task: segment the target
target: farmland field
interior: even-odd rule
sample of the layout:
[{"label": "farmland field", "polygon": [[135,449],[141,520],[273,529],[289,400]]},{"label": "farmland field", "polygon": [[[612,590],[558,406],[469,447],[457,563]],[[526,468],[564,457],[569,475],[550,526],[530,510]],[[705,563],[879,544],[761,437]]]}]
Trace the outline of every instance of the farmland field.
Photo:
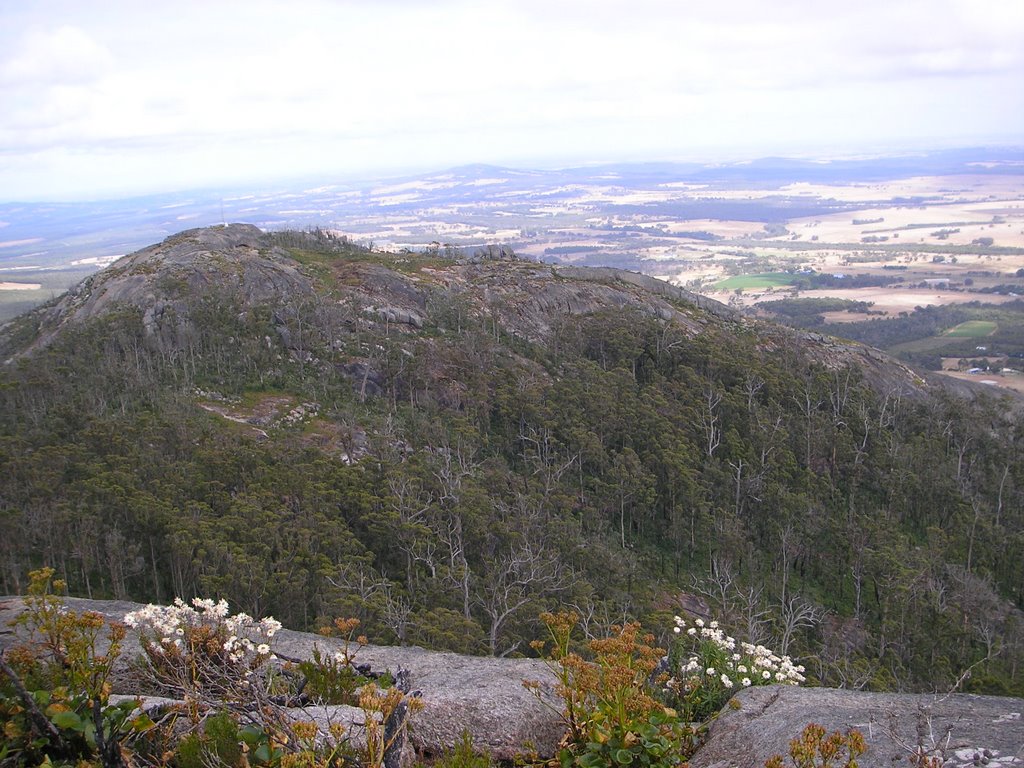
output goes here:
[{"label": "farmland field", "polygon": [[[267,229],[322,227],[373,248],[456,255],[499,244],[528,259],[584,266],[610,266],[646,273],[752,313],[878,347],[917,365],[938,369],[941,357],[975,356],[980,345],[1010,368],[1024,368],[1024,158],[1019,150],[976,149],[898,158],[835,159],[815,162],[769,160],[727,164],[614,165],[537,171],[474,165],[404,178],[331,180],[282,188],[202,190],[102,203],[0,205],[0,282],[20,284],[0,291],[0,322],[61,292],[89,272],[132,250],[158,241],[183,227],[240,220]],[[776,314],[780,301],[790,302],[788,313]]]},{"label": "farmland field", "polygon": [[779,272],[764,273],[734,276],[719,282],[714,286],[717,291],[753,288],[756,289],[777,287],[790,285],[798,276],[791,273]]},{"label": "farmland field", "polygon": [[997,325],[994,321],[982,320],[970,320],[962,323],[947,331],[944,335],[948,337],[961,338],[975,338],[988,336],[995,332]]}]

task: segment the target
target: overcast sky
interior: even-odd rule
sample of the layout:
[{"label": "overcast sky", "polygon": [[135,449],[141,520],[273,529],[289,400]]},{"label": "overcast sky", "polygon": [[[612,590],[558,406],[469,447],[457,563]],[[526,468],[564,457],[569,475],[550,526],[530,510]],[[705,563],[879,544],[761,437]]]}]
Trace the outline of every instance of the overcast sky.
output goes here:
[{"label": "overcast sky", "polygon": [[729,159],[774,154],[813,156],[979,144],[1024,144],[1024,0],[471,0],[366,0],[361,2],[182,0],[0,0],[0,200],[76,199],[323,174],[325,178],[432,169],[477,162],[527,166],[552,166],[616,160]]}]

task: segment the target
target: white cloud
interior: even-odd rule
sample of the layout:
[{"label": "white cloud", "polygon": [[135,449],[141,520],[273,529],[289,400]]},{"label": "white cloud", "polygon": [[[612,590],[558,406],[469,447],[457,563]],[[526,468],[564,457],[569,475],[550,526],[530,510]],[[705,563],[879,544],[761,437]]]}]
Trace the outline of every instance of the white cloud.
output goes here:
[{"label": "white cloud", "polygon": [[114,62],[110,52],[81,29],[71,25],[63,25],[44,31],[32,31],[24,36],[17,47],[0,64],[0,85],[22,87],[35,87],[51,85],[77,85],[93,82],[112,68]]},{"label": "white cloud", "polygon": [[366,169],[374,166],[593,157],[653,157],[686,154],[698,148],[726,151],[905,141],[980,137],[1024,133],[1024,51],[1024,4],[1016,0],[866,0],[854,5],[805,0],[720,0],[714,3],[683,3],[676,0],[467,0],[360,2],[237,0],[145,4],[119,0],[44,0],[0,13],[0,84],[0,189],[31,188],[33,157],[44,189],[94,168],[112,168],[124,183],[168,184],[288,171]]}]

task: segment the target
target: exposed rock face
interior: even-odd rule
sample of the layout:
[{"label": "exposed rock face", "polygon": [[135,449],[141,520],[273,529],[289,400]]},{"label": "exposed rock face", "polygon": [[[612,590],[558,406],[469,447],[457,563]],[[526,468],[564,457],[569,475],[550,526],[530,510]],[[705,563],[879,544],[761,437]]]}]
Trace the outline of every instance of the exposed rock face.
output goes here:
[{"label": "exposed rock face", "polygon": [[740,708],[726,707],[712,726],[707,742],[690,762],[691,768],[759,768],[775,753],[788,757],[789,740],[798,737],[809,722],[819,723],[830,731],[856,729],[862,733],[869,750],[857,761],[860,768],[887,768],[910,765],[911,751],[921,745],[928,756],[939,757],[944,768],[962,768],[979,765],[1002,766],[1024,766],[1024,699],[956,694],[946,696],[872,693],[840,690],[770,686],[744,689],[734,699]]},{"label": "exposed rock face", "polygon": [[[418,752],[437,755],[457,743],[464,729],[471,734],[475,746],[503,759],[510,759],[530,743],[543,755],[552,755],[564,731],[557,713],[559,706],[555,699],[552,673],[542,661],[527,659],[497,659],[428,651],[417,647],[366,646],[358,653],[358,662],[368,664],[375,671],[404,669],[408,671],[412,690],[418,691],[425,707],[411,717],[411,740]],[[342,648],[339,641],[308,634],[284,630],[274,637],[274,651],[297,657],[311,657],[314,643],[330,651]],[[540,702],[522,684],[524,680],[537,680],[547,685],[547,704]]]},{"label": "exposed rock face", "polygon": [[[211,299],[215,306],[236,308],[243,314],[256,307],[270,308],[276,335],[284,347],[304,358],[309,350],[297,348],[292,321],[311,306],[329,307],[335,318],[322,329],[325,338],[336,338],[337,326],[347,324],[346,313],[400,332],[415,332],[432,323],[445,327],[468,315],[495,324],[495,329],[530,341],[545,342],[566,318],[616,310],[632,310],[672,324],[690,338],[709,328],[744,333],[756,326],[765,348],[799,346],[832,371],[851,365],[861,368],[868,382],[885,396],[921,393],[929,384],[905,366],[877,350],[831,338],[759,324],[720,303],[649,276],[617,269],[551,265],[522,260],[497,258],[465,262],[419,261],[417,256],[386,254],[339,255],[312,270],[302,265],[273,237],[250,225],[234,225],[188,230],[123,258],[79,284],[54,303],[39,308],[30,315],[34,328],[27,346],[7,348],[0,328],[0,348],[16,356],[49,345],[62,329],[123,307],[137,311],[148,342],[168,351],[184,348],[194,327],[190,315],[198,299]],[[310,323],[308,310],[301,322]]]},{"label": "exposed rock face", "polygon": [[142,322],[148,336],[164,344],[178,344],[188,321],[188,300],[210,295],[225,300],[237,300],[244,306],[266,303],[286,303],[312,294],[312,282],[298,270],[298,265],[282,250],[268,245],[262,232],[253,225],[233,224],[228,226],[189,230],[170,237],[161,243],[126,256],[73,288],[54,304],[39,308],[39,333],[29,350],[47,345],[65,324],[85,321],[121,307],[134,307],[142,313]]},{"label": "exposed rock face", "polygon": [[556,268],[557,273],[567,278],[582,280],[618,280],[641,288],[646,291],[676,301],[688,302],[723,319],[735,320],[739,317],[739,313],[718,301],[699,295],[651,276],[607,267],[581,267],[564,266]]}]

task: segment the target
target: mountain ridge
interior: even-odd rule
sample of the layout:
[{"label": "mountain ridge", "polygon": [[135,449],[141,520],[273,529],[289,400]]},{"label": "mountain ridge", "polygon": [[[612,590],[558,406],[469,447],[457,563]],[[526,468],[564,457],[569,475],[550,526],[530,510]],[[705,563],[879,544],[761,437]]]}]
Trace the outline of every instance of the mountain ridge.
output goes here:
[{"label": "mountain ridge", "polygon": [[[1024,438],[1019,409],[988,391],[960,397],[868,347],[770,324],[635,273],[560,267],[521,259],[497,245],[467,255],[440,249],[385,254],[330,232],[270,232],[234,225],[187,231],[123,259],[74,292],[3,327],[0,342],[0,447],[0,592],[17,593],[29,568],[52,564],[77,594],[160,601],[169,594],[222,596],[251,615],[270,613],[296,628],[311,628],[327,616],[357,616],[375,640],[480,654],[527,654],[541,612],[571,606],[599,629],[635,616],[659,634],[672,632],[665,615],[696,604],[737,632],[801,657],[818,683],[912,690],[949,688],[962,670],[983,659],[971,691],[1020,692],[1024,566],[1013,553],[1024,538]],[[984,658],[995,637],[1006,656]]]},{"label": "mountain ridge", "polygon": [[[738,328],[754,323],[724,304],[647,275],[615,268],[547,264],[502,257],[502,249],[490,249],[499,256],[493,259],[485,248],[475,259],[460,258],[434,264],[427,276],[394,271],[385,256],[336,277],[351,290],[338,301],[354,302],[353,294],[385,320],[422,328],[429,290],[469,294],[478,286],[483,294],[476,301],[477,312],[490,302],[505,326],[531,340],[540,340],[550,332],[551,318],[562,314],[586,314],[608,308],[632,306],[664,322],[672,321],[696,334],[705,323],[701,314]],[[248,223],[185,230],[124,257],[79,284],[63,296],[29,313],[37,336],[19,355],[48,344],[66,323],[79,323],[127,305],[140,310],[147,337],[159,344],[180,345],[187,321],[183,304],[185,297],[217,293],[239,297],[244,308],[266,303],[287,304],[314,297],[314,280],[283,246],[273,244],[273,236]],[[926,380],[902,363],[877,350],[817,335],[790,331],[790,341],[818,350],[822,362],[831,368],[854,362],[873,373],[880,387],[904,387],[909,393],[924,389]],[[930,386],[948,386],[964,393],[973,390],[932,376]],[[0,325],[0,350],[8,332]],[[696,311],[680,311],[679,304],[693,307]],[[345,241],[345,248],[358,248]]]}]

